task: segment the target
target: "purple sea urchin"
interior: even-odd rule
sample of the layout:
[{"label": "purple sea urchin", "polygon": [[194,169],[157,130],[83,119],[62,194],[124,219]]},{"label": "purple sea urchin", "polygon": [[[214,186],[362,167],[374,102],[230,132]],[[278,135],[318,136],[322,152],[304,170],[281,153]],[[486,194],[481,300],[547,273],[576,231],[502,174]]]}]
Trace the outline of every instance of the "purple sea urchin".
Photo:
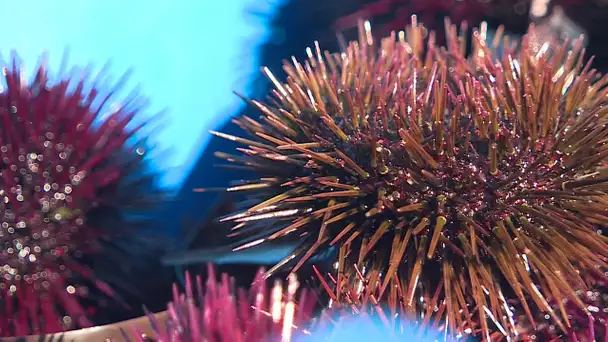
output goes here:
[{"label": "purple sea urchin", "polygon": [[[280,83],[267,69],[263,69],[276,87],[268,103],[247,101],[263,114],[258,121],[245,117],[235,120],[250,136],[246,138],[214,133],[244,145],[239,156],[217,153],[219,157],[261,174],[260,178],[226,190],[249,191],[258,204],[221,220],[236,223],[233,234],[244,237],[237,250],[292,235],[299,236],[300,246],[267,273],[289,265],[295,271],[312,256],[333,246],[339,247],[337,282],[340,289],[341,270],[355,266],[384,276],[375,300],[384,301],[391,288],[400,288],[396,301],[415,323],[428,311],[419,300],[435,293],[443,304],[447,338],[463,334],[466,320],[475,320],[484,341],[494,333],[514,337],[519,334],[513,311],[521,310],[534,327],[537,309],[547,314],[560,331],[569,332],[573,326],[562,299],[566,299],[585,315],[593,315],[576,292],[588,288],[587,273],[604,279],[607,270],[608,240],[597,231],[607,224],[608,172],[601,166],[608,153],[607,109],[608,77],[600,78],[585,60],[580,41],[570,51],[567,45],[539,44],[525,36],[519,49],[513,48],[507,37],[487,41],[484,32],[474,31],[470,59],[464,56],[467,39],[450,24],[446,26],[447,47],[435,46],[433,32],[425,38],[415,19],[406,30],[377,42],[363,27],[359,42],[352,42],[342,54],[321,53],[319,46],[309,52],[309,61],[286,63],[287,83]],[[501,43],[504,51],[495,55],[494,48]]]},{"label": "purple sea urchin", "polygon": [[312,293],[305,290],[299,291],[299,282],[294,274],[289,275],[286,287],[277,280],[271,288],[263,277],[264,271],[260,269],[249,290],[240,289],[235,292],[233,279],[223,273],[220,279],[216,279],[214,268],[209,264],[205,286],[201,277],[197,276],[193,282],[189,274],[186,274],[185,294],[180,294],[176,285],[173,291],[174,299],[168,306],[166,324],[159,323],[152,315],[150,319],[155,332],[152,336],[144,336],[135,329],[136,341],[181,342],[213,341],[217,342],[272,341],[288,342],[294,340],[296,335],[308,334],[305,328],[311,323],[311,316],[316,304],[316,298]]},{"label": "purple sea urchin", "polygon": [[[142,126],[128,127],[142,103],[134,95],[120,107],[116,107],[104,118],[99,118],[100,112],[108,110],[107,104],[114,90],[103,94],[98,87],[101,77],[91,84],[85,71],[83,79],[64,78],[50,82],[44,62],[38,70],[32,82],[26,81],[16,58],[11,65],[3,68],[4,88],[0,94],[0,199],[0,336],[16,336],[56,332],[75,327],[86,327],[92,324],[89,319],[101,298],[119,299],[109,285],[117,278],[125,279],[125,261],[132,252],[122,246],[132,233],[122,230],[128,221],[134,225],[141,223],[146,211],[150,209],[153,180],[145,172],[144,147],[128,141]],[[137,227],[129,227],[133,233]],[[122,240],[108,240],[112,237]]]}]

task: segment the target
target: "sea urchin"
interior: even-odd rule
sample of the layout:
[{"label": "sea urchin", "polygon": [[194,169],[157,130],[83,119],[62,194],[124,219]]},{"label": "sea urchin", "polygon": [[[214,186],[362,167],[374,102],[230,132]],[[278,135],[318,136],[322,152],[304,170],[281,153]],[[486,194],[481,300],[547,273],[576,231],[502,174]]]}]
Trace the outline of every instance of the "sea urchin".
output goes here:
[{"label": "sea urchin", "polygon": [[306,289],[299,291],[299,281],[293,273],[289,277],[285,287],[277,280],[271,288],[263,278],[264,271],[260,270],[256,276],[250,289],[234,289],[234,279],[223,273],[220,280],[216,278],[213,266],[208,264],[208,275],[204,286],[202,277],[196,276],[194,282],[188,272],[185,277],[185,294],[180,294],[175,284],[173,290],[173,300],[168,306],[166,323],[159,322],[153,315],[149,315],[154,332],[151,336],[142,335],[136,328],[133,332],[134,340],[143,342],[151,340],[161,342],[193,342],[204,341],[227,342],[262,342],[274,341],[289,342],[309,333],[306,329],[311,323],[311,316],[316,304],[316,297]]},{"label": "sea urchin", "polygon": [[[0,199],[0,336],[16,336],[63,331],[68,328],[90,326],[90,309],[99,298],[116,298],[107,280],[94,270],[100,261],[90,256],[100,253],[100,248],[108,237],[126,237],[119,230],[125,227],[119,212],[125,196],[120,197],[121,189],[130,184],[136,184],[128,190],[139,199],[129,202],[131,211],[136,212],[145,199],[140,189],[151,184],[141,176],[129,176],[132,170],[142,170],[144,150],[127,141],[143,126],[128,127],[142,103],[134,96],[103,118],[98,115],[108,109],[108,101],[113,92],[101,93],[99,81],[108,81],[100,78],[91,84],[86,69],[82,79],[73,80],[62,75],[60,79],[51,82],[44,63],[38,69],[32,82],[23,80],[23,71],[15,58],[11,66],[3,67],[3,88],[0,94]],[[113,276],[120,278],[123,266],[111,261]],[[119,251],[114,244],[111,253]],[[123,262],[128,254],[121,254]]]},{"label": "sea urchin", "polygon": [[[246,138],[214,133],[243,145],[240,155],[216,154],[220,157],[261,174],[261,178],[232,187],[228,191],[247,190],[258,204],[221,220],[236,223],[233,233],[244,237],[237,250],[288,236],[299,236],[300,245],[286,258],[268,273],[290,264],[295,272],[308,258],[333,246],[339,247],[335,293],[339,291],[347,269],[382,275],[374,301],[385,301],[390,288],[397,288],[394,302],[414,322],[422,322],[424,314],[443,315],[448,338],[476,326],[485,341],[495,332],[512,338],[519,333],[515,312],[521,310],[533,326],[537,311],[545,312],[562,332],[574,329],[562,299],[566,299],[585,315],[592,316],[577,292],[587,289],[585,274],[606,278],[608,241],[599,231],[608,223],[608,171],[602,166],[607,155],[608,77],[600,78],[587,62],[579,40],[570,51],[567,44],[539,43],[525,36],[518,50],[512,47],[507,37],[487,41],[484,33],[474,31],[471,57],[465,58],[467,39],[450,24],[446,26],[447,47],[436,47],[433,32],[426,37],[414,18],[411,27],[376,43],[368,29],[341,54],[321,53],[319,46],[309,52],[309,61],[286,63],[287,83],[280,83],[267,69],[263,70],[276,87],[267,103],[247,101],[262,113],[258,121],[245,116],[234,121],[251,135]],[[426,300],[434,297],[446,307],[440,312],[428,309]]]}]

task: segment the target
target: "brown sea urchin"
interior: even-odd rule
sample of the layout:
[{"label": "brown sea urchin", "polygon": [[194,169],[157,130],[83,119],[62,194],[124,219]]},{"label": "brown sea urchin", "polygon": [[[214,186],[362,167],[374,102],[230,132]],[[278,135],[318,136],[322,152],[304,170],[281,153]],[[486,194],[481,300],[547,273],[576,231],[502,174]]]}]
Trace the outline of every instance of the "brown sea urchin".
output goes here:
[{"label": "brown sea urchin", "polygon": [[352,267],[382,276],[372,300],[385,301],[394,292],[393,302],[414,322],[423,321],[428,299],[436,296],[445,309],[427,312],[443,318],[447,338],[475,329],[483,339],[490,340],[493,333],[513,337],[518,334],[517,310],[534,326],[538,312],[545,312],[560,331],[569,332],[574,328],[562,299],[566,299],[584,315],[592,315],[576,292],[587,290],[586,273],[603,279],[608,268],[608,240],[600,231],[608,222],[608,172],[602,165],[607,155],[608,77],[600,78],[585,60],[581,45],[542,43],[525,36],[518,50],[499,35],[489,42],[484,32],[474,31],[471,56],[465,58],[467,39],[448,23],[446,27],[447,47],[435,46],[433,32],[425,37],[414,16],[412,26],[377,43],[364,25],[358,42],[351,42],[343,54],[322,53],[317,44],[306,62],[286,63],[287,83],[280,83],[268,70],[264,71],[276,87],[267,103],[247,101],[262,113],[258,121],[245,116],[234,121],[251,136],[244,138],[214,133],[243,145],[238,156],[218,153],[219,157],[261,174],[261,178],[232,187],[228,191],[249,191],[258,204],[222,220],[236,223],[233,234],[244,237],[238,250],[288,236],[299,236],[300,247],[268,272],[290,265],[295,272],[307,259],[334,246],[339,249],[335,290],[338,297],[345,272]]}]

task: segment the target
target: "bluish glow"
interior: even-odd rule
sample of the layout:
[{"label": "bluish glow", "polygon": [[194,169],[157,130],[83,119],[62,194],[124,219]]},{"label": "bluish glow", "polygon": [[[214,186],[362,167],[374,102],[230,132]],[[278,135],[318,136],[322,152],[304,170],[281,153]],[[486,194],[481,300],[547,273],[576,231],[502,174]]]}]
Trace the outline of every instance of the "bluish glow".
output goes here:
[{"label": "bluish glow", "polygon": [[[401,328],[397,328],[393,331],[385,326],[378,317],[373,317],[367,316],[359,318],[354,317],[344,319],[324,329],[313,329],[310,335],[302,339],[306,342],[324,341],[331,342],[363,342],[382,341],[386,342],[399,341],[433,341],[436,334],[419,333],[417,329],[405,327]],[[397,322],[407,325],[406,322],[399,321]],[[384,312],[389,313],[390,309]]]},{"label": "bluish glow", "polygon": [[247,86],[251,76],[258,72],[257,48],[267,37],[266,22],[259,16],[248,14],[249,9],[269,14],[279,1],[257,0],[230,0],[226,1],[186,0],[169,1],[127,0],[86,1],[80,0],[0,0],[3,16],[4,33],[1,40],[0,49],[5,59],[14,48],[30,70],[34,67],[43,51],[49,51],[51,70],[57,70],[65,50],[69,49],[70,65],[86,66],[92,62],[98,71],[108,60],[112,62],[111,74],[115,80],[131,67],[133,74],[125,91],[139,84],[143,94],[150,98],[151,104],[146,112],[151,115],[167,107],[169,122],[162,132],[150,139],[161,153],[155,156],[156,165],[167,172],[161,185],[178,188],[189,172],[209,138],[207,131],[225,121],[243,105],[232,91],[248,94]]}]

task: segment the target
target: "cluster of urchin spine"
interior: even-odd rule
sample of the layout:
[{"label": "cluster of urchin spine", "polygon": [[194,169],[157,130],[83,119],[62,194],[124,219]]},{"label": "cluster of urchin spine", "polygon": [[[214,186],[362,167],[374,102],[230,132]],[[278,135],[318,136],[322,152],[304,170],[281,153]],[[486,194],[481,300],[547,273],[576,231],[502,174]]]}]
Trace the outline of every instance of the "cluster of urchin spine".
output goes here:
[{"label": "cluster of urchin spine", "polygon": [[248,191],[257,204],[222,220],[235,223],[233,234],[243,238],[238,250],[289,236],[299,236],[300,246],[267,273],[288,267],[295,272],[311,257],[332,247],[337,247],[337,268],[324,285],[334,305],[358,306],[370,310],[384,302],[392,312],[388,319],[424,329],[439,321],[447,339],[471,333],[486,340],[523,337],[525,325],[537,332],[547,325],[536,317],[548,316],[550,334],[591,337],[594,332],[592,321],[603,324],[603,315],[593,313],[583,293],[603,286],[608,268],[608,239],[600,233],[608,221],[607,203],[608,173],[603,164],[608,152],[607,109],[608,77],[600,77],[585,59],[581,41],[561,44],[533,40],[533,35],[524,36],[519,49],[499,33],[490,42],[485,31],[474,30],[470,55],[466,58],[467,38],[454,25],[446,24],[446,47],[436,46],[433,32],[426,35],[415,19],[406,30],[376,42],[367,26],[361,26],[359,42],[352,42],[342,54],[322,53],[317,44],[306,62],[285,63],[287,83],[280,83],[267,69],[263,69],[275,86],[267,103],[247,101],[262,113],[258,120],[245,116],[234,121],[249,134],[245,138],[215,133],[242,145],[239,156],[220,153],[216,155],[260,174],[260,178],[226,189],[230,191]]},{"label": "cluster of urchin spine", "polygon": [[192,342],[199,341],[222,342],[264,342],[275,341],[288,342],[311,334],[307,329],[317,302],[314,294],[305,289],[299,290],[300,283],[292,273],[285,285],[276,280],[271,288],[264,278],[264,271],[260,270],[256,276],[250,289],[234,289],[234,280],[224,273],[219,280],[216,277],[214,268],[209,264],[205,284],[200,276],[195,277],[194,282],[187,272],[185,278],[185,293],[180,293],[174,285],[173,301],[168,305],[166,322],[160,322],[150,314],[150,322],[155,330],[151,336],[147,336],[136,329],[132,331],[131,338],[125,333],[127,340],[145,342],[151,340],[161,342]]}]

